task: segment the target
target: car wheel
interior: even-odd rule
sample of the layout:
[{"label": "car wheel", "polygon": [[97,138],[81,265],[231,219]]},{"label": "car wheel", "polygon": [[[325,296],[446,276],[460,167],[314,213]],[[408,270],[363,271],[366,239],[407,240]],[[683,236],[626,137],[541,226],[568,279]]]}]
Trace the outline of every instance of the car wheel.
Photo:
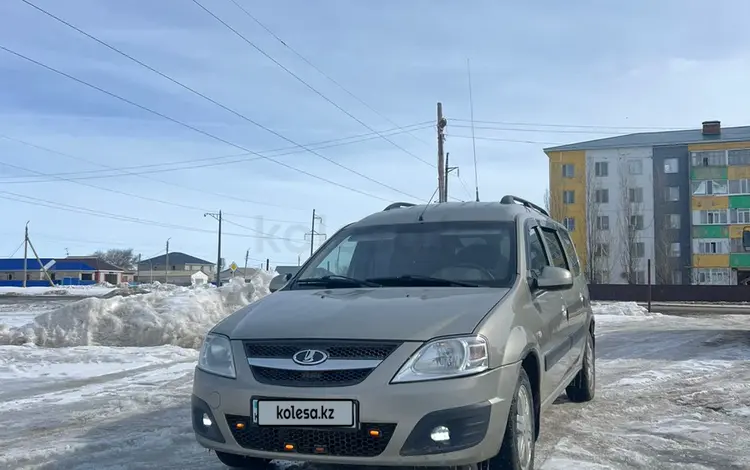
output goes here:
[{"label": "car wheel", "polygon": [[595,355],[595,349],[592,335],[588,333],[583,354],[582,368],[566,389],[567,394],[569,399],[574,402],[586,402],[592,400],[595,395],[596,378]]},{"label": "car wheel", "polygon": [[225,465],[231,468],[251,470],[265,470],[268,466],[271,460],[250,457],[217,451],[215,452],[219,460]]},{"label": "car wheel", "polygon": [[519,377],[514,396],[512,401],[502,444],[499,454],[488,462],[478,465],[479,469],[496,470],[504,469],[515,470],[532,470],[534,467],[536,415],[532,388],[528,376],[522,367]]}]

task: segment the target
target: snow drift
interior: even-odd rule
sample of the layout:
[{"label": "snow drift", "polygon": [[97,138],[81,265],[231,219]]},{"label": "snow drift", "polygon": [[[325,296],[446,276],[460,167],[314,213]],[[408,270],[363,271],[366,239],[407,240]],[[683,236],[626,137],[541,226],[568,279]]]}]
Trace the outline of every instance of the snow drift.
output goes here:
[{"label": "snow drift", "polygon": [[248,283],[241,279],[234,279],[227,285],[217,288],[210,286],[191,288],[161,286],[149,293],[124,297],[118,296],[106,299],[92,298],[81,300],[35,317],[33,322],[20,327],[10,327],[0,324],[0,345],[18,345],[30,343],[45,347],[100,346],[123,346],[138,347],[172,345],[188,348],[199,348],[206,332],[219,321],[239,309],[269,293],[269,284],[275,273],[261,271]]}]

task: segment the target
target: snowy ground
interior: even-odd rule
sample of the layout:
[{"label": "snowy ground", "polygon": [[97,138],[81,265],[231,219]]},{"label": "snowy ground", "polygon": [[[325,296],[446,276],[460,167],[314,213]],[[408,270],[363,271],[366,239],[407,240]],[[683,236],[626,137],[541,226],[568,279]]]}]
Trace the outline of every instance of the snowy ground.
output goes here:
[{"label": "snowy ground", "polygon": [[[221,316],[266,292],[261,284],[192,291],[187,289],[109,300],[87,299],[38,317],[35,324],[20,328],[0,327],[0,367],[0,469],[89,469],[93,470],[170,469],[220,470],[226,468],[195,443],[190,424],[188,405],[196,350],[187,346]],[[598,390],[595,402],[574,405],[562,398],[543,416],[542,435],[537,448],[537,469],[750,469],[750,437],[750,317],[728,315],[704,317],[648,316],[635,304],[597,305]]]}]

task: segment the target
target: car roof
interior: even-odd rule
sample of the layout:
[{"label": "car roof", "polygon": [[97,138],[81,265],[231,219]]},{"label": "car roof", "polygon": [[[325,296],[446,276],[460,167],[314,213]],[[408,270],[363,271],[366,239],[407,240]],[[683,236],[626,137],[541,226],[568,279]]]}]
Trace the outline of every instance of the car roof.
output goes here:
[{"label": "car roof", "polygon": [[482,222],[489,221],[510,222],[519,217],[528,217],[540,220],[552,220],[540,207],[521,199],[515,198],[528,204],[526,205],[509,200],[507,197],[500,201],[482,202],[447,202],[436,204],[429,204],[413,205],[406,203],[399,203],[393,204],[384,210],[370,215],[353,224],[358,227],[364,226],[402,224],[425,222],[456,222],[473,221]]}]

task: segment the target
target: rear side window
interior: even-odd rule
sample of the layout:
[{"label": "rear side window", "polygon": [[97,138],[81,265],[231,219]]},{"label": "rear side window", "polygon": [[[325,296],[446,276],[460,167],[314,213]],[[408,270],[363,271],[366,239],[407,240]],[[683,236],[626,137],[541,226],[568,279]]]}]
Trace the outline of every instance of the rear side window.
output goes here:
[{"label": "rear side window", "polygon": [[573,242],[572,241],[568,232],[564,231],[558,231],[558,235],[559,235],[562,241],[569,264],[570,264],[572,273],[576,276],[580,275],[580,265]]},{"label": "rear side window", "polygon": [[548,247],[550,253],[552,265],[560,268],[569,269],[565,256],[563,246],[555,230],[542,228],[542,234]]},{"label": "rear side window", "polygon": [[529,248],[528,255],[529,256],[528,263],[528,269],[532,271],[538,277],[544,267],[550,265],[550,263],[545,252],[543,244],[537,228],[531,228],[527,234],[528,248]]}]

